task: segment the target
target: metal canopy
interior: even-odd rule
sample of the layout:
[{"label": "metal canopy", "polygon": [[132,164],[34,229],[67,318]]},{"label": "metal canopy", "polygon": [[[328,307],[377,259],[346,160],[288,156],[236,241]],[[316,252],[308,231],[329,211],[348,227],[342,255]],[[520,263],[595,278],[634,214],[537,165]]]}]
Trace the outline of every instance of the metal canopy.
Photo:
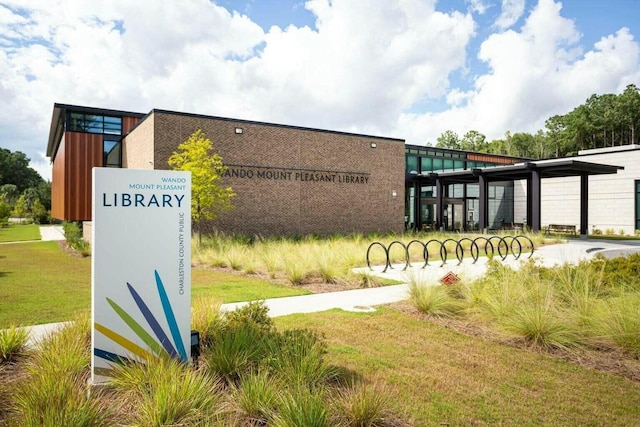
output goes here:
[{"label": "metal canopy", "polygon": [[587,235],[588,209],[588,177],[592,175],[615,174],[624,167],[566,159],[551,159],[547,160],[530,161],[503,166],[488,167],[477,169],[420,174],[407,174],[407,181],[416,187],[416,229],[420,226],[420,206],[419,185],[433,185],[437,187],[436,225],[439,229],[442,225],[442,192],[445,185],[463,183],[480,183],[479,212],[479,225],[481,230],[485,230],[488,226],[488,196],[487,187],[489,182],[527,180],[527,212],[530,225],[533,231],[540,231],[541,193],[541,179],[580,176],[580,235]]},{"label": "metal canopy", "polygon": [[512,181],[529,178],[533,170],[538,170],[541,178],[552,178],[587,175],[614,174],[624,167],[566,159],[554,159],[517,163],[512,165],[489,167],[478,169],[442,172],[438,173],[432,172],[425,174],[412,174],[408,176],[419,178],[421,182],[434,183],[437,177],[448,183],[478,183],[478,176],[482,174],[490,181]]}]

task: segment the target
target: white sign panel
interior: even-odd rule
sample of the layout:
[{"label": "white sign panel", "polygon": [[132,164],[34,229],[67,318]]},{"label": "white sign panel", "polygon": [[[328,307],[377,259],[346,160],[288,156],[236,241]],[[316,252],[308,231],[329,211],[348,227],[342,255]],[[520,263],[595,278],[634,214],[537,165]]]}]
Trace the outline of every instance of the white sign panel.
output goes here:
[{"label": "white sign panel", "polygon": [[93,168],[92,283],[92,378],[108,376],[113,364],[123,360],[141,360],[168,355],[186,362],[190,356],[191,264],[191,176],[190,172],[104,168]]}]

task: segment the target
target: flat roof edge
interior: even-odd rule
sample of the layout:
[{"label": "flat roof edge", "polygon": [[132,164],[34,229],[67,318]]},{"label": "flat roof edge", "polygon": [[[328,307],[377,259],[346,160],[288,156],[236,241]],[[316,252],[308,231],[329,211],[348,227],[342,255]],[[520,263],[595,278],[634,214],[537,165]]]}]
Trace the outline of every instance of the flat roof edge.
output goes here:
[{"label": "flat roof edge", "polygon": [[153,113],[177,115],[182,116],[232,122],[244,124],[251,124],[284,128],[318,132],[361,137],[381,140],[385,140],[399,142],[405,144],[405,139],[397,138],[369,135],[350,132],[332,130],[315,128],[266,122],[256,121],[244,119],[231,118],[192,113],[179,112],[175,111],[159,109],[153,109],[150,114]]}]

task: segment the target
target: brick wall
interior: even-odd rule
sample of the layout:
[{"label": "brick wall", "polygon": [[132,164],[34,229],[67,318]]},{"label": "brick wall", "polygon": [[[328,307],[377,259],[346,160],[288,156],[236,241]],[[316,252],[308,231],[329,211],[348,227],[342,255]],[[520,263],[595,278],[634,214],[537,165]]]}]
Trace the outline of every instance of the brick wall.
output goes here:
[{"label": "brick wall", "polygon": [[[221,214],[214,226],[223,232],[250,235],[293,235],[359,232],[401,232],[404,228],[404,141],[325,131],[166,112],[156,110],[146,120],[153,119],[155,146],[155,169],[168,169],[167,160],[176,147],[198,129],[202,129],[214,145],[214,150],[221,155],[225,164],[229,166],[228,175],[223,181],[232,188],[237,195],[233,200],[234,209]],[[140,125],[127,137],[127,143],[140,130]],[[243,133],[236,133],[236,128],[241,128]]]},{"label": "brick wall", "polygon": [[154,155],[153,133],[154,129],[154,118],[151,116],[142,121],[134,131],[130,133],[123,139],[122,156],[122,167],[132,169],[153,169],[155,160]]}]

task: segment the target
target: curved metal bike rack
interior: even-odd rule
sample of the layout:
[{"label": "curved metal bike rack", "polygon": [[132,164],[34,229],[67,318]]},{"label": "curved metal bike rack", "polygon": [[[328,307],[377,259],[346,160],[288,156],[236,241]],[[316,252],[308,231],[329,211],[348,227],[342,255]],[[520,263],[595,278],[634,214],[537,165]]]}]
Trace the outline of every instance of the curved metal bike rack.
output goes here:
[{"label": "curved metal bike rack", "polygon": [[[465,256],[465,248],[462,242],[470,242],[469,248],[469,252],[474,264],[478,261],[480,253],[480,247],[477,242],[484,242],[484,250],[485,256],[490,257],[495,256],[496,250],[501,259],[505,261],[510,252],[517,261],[521,257],[523,250],[523,242],[526,247],[530,247],[531,251],[528,258],[532,257],[535,249],[533,242],[530,238],[524,235],[510,236],[512,235],[502,236],[495,235],[488,237],[481,236],[474,239],[464,237],[458,240],[451,238],[446,239],[442,241],[435,239],[431,239],[425,243],[419,240],[415,239],[406,244],[398,240],[392,242],[387,246],[379,241],[374,242],[370,244],[367,250],[366,257],[367,267],[372,270],[370,259],[370,253],[374,246],[379,246],[383,249],[386,261],[383,272],[393,268],[391,261],[391,250],[394,245],[399,245],[404,251],[404,266],[403,271],[412,266],[410,259],[410,247],[417,244],[423,247],[422,254],[424,261],[422,268],[429,266],[430,256],[428,246],[437,242],[440,246],[439,251],[442,262],[441,268],[447,263],[449,250],[447,248],[447,243],[451,247],[451,242],[455,242],[455,255],[458,261],[457,265],[461,265]],[[492,241],[498,241],[495,247]]]}]

